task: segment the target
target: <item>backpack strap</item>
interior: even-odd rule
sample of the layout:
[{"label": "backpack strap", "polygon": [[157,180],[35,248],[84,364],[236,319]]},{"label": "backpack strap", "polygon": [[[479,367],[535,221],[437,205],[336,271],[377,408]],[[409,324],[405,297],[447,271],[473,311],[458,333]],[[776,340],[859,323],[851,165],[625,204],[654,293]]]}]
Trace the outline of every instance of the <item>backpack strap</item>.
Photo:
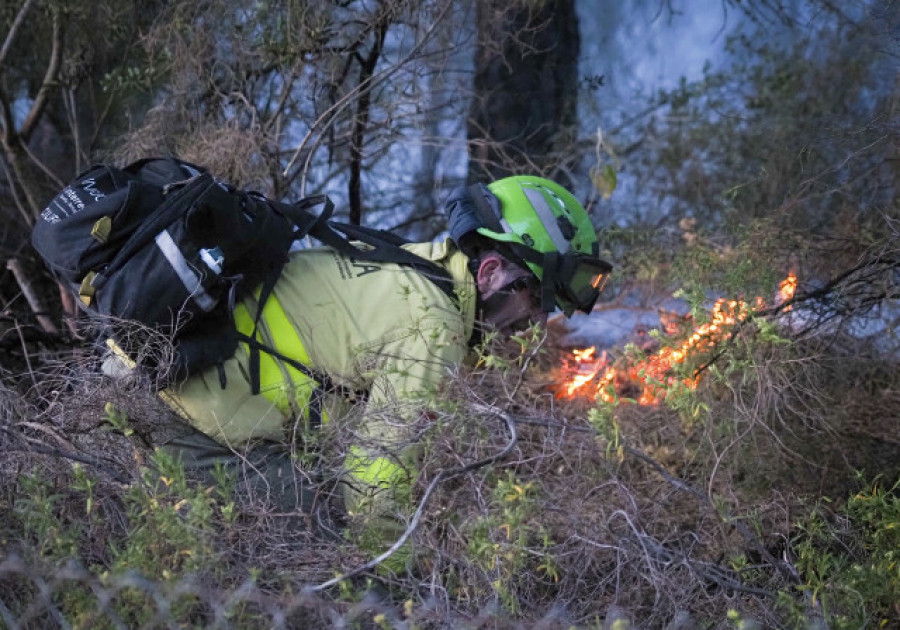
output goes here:
[{"label": "backpack strap", "polygon": [[[355,259],[373,262],[391,262],[411,268],[427,278],[445,293],[454,305],[458,305],[458,297],[455,292],[452,278],[447,270],[435,263],[411,252],[402,247],[407,241],[390,232],[359,226],[332,222],[330,218],[334,209],[334,204],[327,195],[317,195],[304,198],[293,204],[275,203],[276,208],[295,225],[294,238],[299,239],[309,235],[342,254]],[[264,352],[296,369],[318,385],[311,392],[309,404],[309,421],[312,428],[318,427],[322,420],[322,401],[325,390],[341,392],[348,396],[360,394],[335,385],[327,376],[259,341],[257,335],[264,307],[273,290],[281,272],[280,268],[268,276],[261,287],[253,327],[250,335],[237,332],[237,338],[249,346],[249,362],[248,367],[252,394],[259,395],[261,386],[260,352]],[[229,312],[233,313],[235,295],[233,289],[229,294]],[[355,247],[348,239],[358,240],[370,246],[366,248]],[[324,208],[318,213],[312,213],[308,209],[321,204]]]},{"label": "backpack strap", "polygon": [[[290,221],[296,226],[294,234],[295,240],[317,232],[322,229],[329,220],[334,210],[334,204],[328,196],[323,194],[303,198],[296,202],[291,204],[277,202],[270,202]],[[310,212],[309,208],[322,205],[322,210],[317,213]]]},{"label": "backpack strap", "polygon": [[[432,261],[417,255],[401,247],[406,241],[391,233],[362,226],[330,222],[317,225],[310,234],[326,245],[353,259],[371,262],[391,262],[414,269],[437,286],[458,307],[458,298],[455,292],[452,278],[447,270]],[[348,239],[359,240],[372,248],[361,248],[353,245]]]},{"label": "backpack strap", "polygon": [[[249,363],[248,367],[252,394],[257,396],[260,392],[260,350],[268,347],[257,341],[257,334],[264,307],[275,286],[279,274],[271,274],[261,288],[257,309],[252,330],[249,336],[238,332],[238,337],[249,344]],[[304,365],[303,369],[298,368],[300,372],[312,378],[310,369]],[[274,349],[268,348],[266,353],[276,355]]]},{"label": "backpack strap", "polygon": [[313,370],[303,363],[285,355],[256,339],[254,330],[253,337],[238,332],[237,336],[240,341],[247,343],[250,349],[251,362],[250,367],[251,387],[254,395],[259,394],[260,386],[260,371],[259,362],[260,352],[264,352],[294,368],[309,378],[315,385],[310,394],[308,405],[308,414],[309,425],[312,430],[321,427],[324,396],[326,391],[338,392],[348,398],[354,397],[363,398],[367,395],[363,392],[354,392],[345,387],[337,385],[324,373]]}]

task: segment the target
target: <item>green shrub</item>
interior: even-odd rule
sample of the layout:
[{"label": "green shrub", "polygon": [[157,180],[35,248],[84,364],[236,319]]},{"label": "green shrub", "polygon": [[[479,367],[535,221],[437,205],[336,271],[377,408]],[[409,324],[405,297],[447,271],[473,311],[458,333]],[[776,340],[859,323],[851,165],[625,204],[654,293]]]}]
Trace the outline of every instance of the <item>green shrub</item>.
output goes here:
[{"label": "green shrub", "polygon": [[[797,526],[798,532],[792,543],[802,583],[798,588],[803,592],[809,605],[820,611],[829,627],[843,629],[895,627],[900,614],[900,496],[900,479],[887,489],[877,480],[849,499],[842,514],[830,514],[821,506],[816,506]],[[795,597],[788,597],[782,592],[782,603],[796,615],[799,608]]]},{"label": "green shrub", "polygon": [[[150,467],[142,470],[142,478],[120,496],[126,519],[123,531],[111,533],[99,514],[96,493],[97,480],[76,463],[70,479],[51,479],[40,472],[19,476],[17,497],[12,512],[14,519],[5,528],[19,539],[18,552],[30,566],[42,566],[61,581],[49,595],[62,616],[81,629],[109,622],[109,612],[132,628],[152,624],[157,616],[189,625],[202,625],[210,613],[207,605],[185,584],[200,576],[222,578],[224,569],[217,561],[214,543],[223,525],[231,521],[233,502],[220,501],[205,487],[187,482],[181,462],[160,451],[153,456]],[[17,585],[23,590],[17,599],[26,611],[28,602],[38,596],[36,583],[24,582]],[[112,596],[109,602],[101,602],[85,575],[92,575]],[[86,568],[73,574],[82,576],[65,579],[67,566]]]}]

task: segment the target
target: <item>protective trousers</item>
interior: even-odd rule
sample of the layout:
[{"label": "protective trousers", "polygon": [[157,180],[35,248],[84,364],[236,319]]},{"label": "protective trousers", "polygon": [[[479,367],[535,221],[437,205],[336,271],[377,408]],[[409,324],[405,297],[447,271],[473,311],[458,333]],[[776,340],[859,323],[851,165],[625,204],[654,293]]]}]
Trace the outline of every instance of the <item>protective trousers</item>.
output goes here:
[{"label": "protective trousers", "polygon": [[181,461],[186,475],[204,484],[211,485],[217,483],[215,471],[219,468],[226,473],[227,478],[234,479],[238,499],[253,503],[262,501],[280,513],[289,514],[295,521],[300,513],[313,533],[328,536],[335,535],[337,528],[329,512],[333,506],[331,494],[316,474],[301,470],[294,462],[290,452],[284,445],[267,441],[263,441],[240,453],[222,445],[201,432],[191,428],[160,446],[164,451]]}]

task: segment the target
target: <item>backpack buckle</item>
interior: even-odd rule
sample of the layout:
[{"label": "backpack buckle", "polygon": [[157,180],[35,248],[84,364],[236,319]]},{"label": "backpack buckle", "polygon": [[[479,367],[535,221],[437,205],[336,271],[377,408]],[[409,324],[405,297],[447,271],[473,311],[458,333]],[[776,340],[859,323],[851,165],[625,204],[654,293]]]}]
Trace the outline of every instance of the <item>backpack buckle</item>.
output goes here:
[{"label": "backpack buckle", "polygon": [[94,271],[90,271],[83,279],[79,287],[78,292],[79,298],[86,306],[90,306],[92,299],[96,292],[96,287],[91,284],[97,274]]}]

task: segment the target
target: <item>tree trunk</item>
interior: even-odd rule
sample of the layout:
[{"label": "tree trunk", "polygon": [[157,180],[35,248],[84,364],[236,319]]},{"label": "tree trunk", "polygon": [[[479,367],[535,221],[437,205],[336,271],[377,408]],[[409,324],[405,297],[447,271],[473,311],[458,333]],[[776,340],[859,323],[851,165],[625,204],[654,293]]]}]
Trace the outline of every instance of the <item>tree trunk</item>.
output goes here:
[{"label": "tree trunk", "polygon": [[577,69],[580,41],[574,0],[485,0],[478,5],[478,39],[474,93],[468,123],[469,155],[469,178],[476,181],[490,180],[514,174],[541,174],[566,184],[565,173],[577,157],[571,151],[576,131]]}]

